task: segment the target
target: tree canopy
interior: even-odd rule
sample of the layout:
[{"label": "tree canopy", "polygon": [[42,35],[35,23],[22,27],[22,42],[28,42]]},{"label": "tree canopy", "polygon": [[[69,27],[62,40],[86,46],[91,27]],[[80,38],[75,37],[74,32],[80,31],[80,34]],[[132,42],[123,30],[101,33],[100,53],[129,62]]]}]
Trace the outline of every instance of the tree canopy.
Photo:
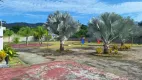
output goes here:
[{"label": "tree canopy", "polygon": [[72,38],[77,38],[84,37],[88,37],[87,33],[88,31],[88,27],[89,26],[85,25],[82,24],[79,31],[72,36]]},{"label": "tree canopy", "polygon": [[65,12],[66,13],[62,13],[58,11],[53,14],[50,14],[48,17],[48,19],[45,26],[47,27],[47,28],[50,32],[59,36],[60,44],[61,42],[60,49],[61,51],[64,50],[63,47],[64,41],[68,39],[70,37],[75,33],[78,31],[79,31],[80,27],[80,23],[74,20],[69,14]]},{"label": "tree canopy", "polygon": [[[99,38],[103,41],[104,45],[104,53],[108,53],[109,45],[113,40],[119,37],[122,30],[128,26],[132,24],[128,23],[130,22],[126,23],[127,22],[127,18],[126,20],[121,17],[120,15],[113,13],[107,13],[107,12],[103,14],[98,18],[93,18],[89,21],[88,26],[89,26],[88,28],[90,35],[93,35],[97,38]],[[125,23],[125,27],[124,25]]]}]

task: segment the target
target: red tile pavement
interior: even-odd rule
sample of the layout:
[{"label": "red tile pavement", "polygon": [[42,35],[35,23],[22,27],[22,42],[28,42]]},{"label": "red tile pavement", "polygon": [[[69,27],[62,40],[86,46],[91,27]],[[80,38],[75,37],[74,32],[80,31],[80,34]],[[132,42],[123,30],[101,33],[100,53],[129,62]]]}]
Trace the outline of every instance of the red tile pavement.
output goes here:
[{"label": "red tile pavement", "polygon": [[11,46],[14,48],[19,48],[32,47],[38,47],[43,46],[47,46],[47,44],[42,44],[42,45],[38,43],[31,43],[27,45],[25,44],[12,44]]},{"label": "red tile pavement", "polygon": [[82,65],[72,61],[55,61],[53,62],[47,63],[35,65],[27,67],[15,68],[1,68],[0,71],[0,80],[128,80],[127,78],[123,78],[110,73],[106,73],[100,70],[99,70],[96,68],[84,65]]}]

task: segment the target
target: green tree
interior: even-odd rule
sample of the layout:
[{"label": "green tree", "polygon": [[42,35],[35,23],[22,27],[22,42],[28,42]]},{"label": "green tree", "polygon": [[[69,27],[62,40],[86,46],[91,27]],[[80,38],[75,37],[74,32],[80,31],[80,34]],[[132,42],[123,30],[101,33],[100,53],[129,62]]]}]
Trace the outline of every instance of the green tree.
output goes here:
[{"label": "green tree", "polygon": [[42,44],[42,38],[47,35],[48,35],[48,33],[47,28],[46,30],[43,26],[39,26],[35,28],[34,31],[34,37],[37,37],[39,39],[39,43]]},{"label": "green tree", "polygon": [[7,28],[4,32],[4,36],[8,36],[9,38],[9,42],[12,42],[10,41],[11,37],[14,33],[12,30],[8,29]]},{"label": "green tree", "polygon": [[120,26],[121,24],[122,17],[120,15],[113,13],[106,13],[102,14],[99,18],[92,18],[89,23],[88,26],[89,26],[88,28],[90,35],[93,35],[97,38],[101,38],[102,42],[103,40],[104,46],[104,53],[109,53],[109,44],[115,39],[119,37],[119,34],[124,27]]},{"label": "green tree", "polygon": [[80,23],[76,21],[67,13],[62,13],[58,11],[53,14],[50,14],[48,18],[48,22],[46,24],[47,29],[50,31],[51,31],[51,33],[58,35],[58,37],[60,41],[60,51],[64,51],[64,41],[68,39],[70,37],[75,33],[78,31],[79,31],[80,27]]},{"label": "green tree", "polygon": [[89,37],[87,35],[88,29],[87,31],[88,27],[85,25],[81,25],[80,30],[71,37],[74,38],[79,38],[83,36],[85,37]]},{"label": "green tree", "polygon": [[23,26],[20,26],[16,25],[18,26],[13,26],[12,25],[11,30],[15,32],[13,33],[18,33],[19,31],[22,27]]},{"label": "green tree", "polygon": [[18,32],[19,35],[26,37],[26,45],[28,45],[28,41],[29,35],[30,37],[33,33],[32,29],[31,28],[27,26],[28,27],[22,27]]},{"label": "green tree", "polygon": [[13,40],[14,43],[17,44],[20,42],[20,38],[19,37],[15,37]]},{"label": "green tree", "polygon": [[139,23],[138,21],[138,26],[142,27],[142,21],[140,21]]},{"label": "green tree", "polygon": [[123,31],[122,29],[119,34],[119,38],[121,41],[121,46],[123,46],[125,42],[130,38],[128,37],[132,37],[130,36],[134,33],[132,33],[132,29],[133,29],[135,25],[134,26],[134,22],[131,18],[130,20],[130,17],[128,17],[120,21],[120,26],[123,27]]}]

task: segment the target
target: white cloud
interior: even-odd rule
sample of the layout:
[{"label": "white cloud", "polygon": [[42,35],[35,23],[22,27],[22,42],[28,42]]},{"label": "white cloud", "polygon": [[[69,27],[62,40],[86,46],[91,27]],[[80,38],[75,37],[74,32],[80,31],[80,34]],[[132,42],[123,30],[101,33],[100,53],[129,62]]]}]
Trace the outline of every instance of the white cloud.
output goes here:
[{"label": "white cloud", "polygon": [[89,14],[98,14],[106,12],[115,12],[120,14],[123,15],[125,14],[126,16],[130,14],[136,21],[138,21],[142,20],[142,2],[125,2],[118,4],[108,4],[104,2],[100,2],[99,0],[4,0],[4,3],[1,4],[0,9],[0,16],[7,15],[24,15],[28,17],[35,18],[43,18],[47,17],[45,13],[45,15],[39,15],[41,14],[36,15],[34,14],[30,14],[30,12],[52,12],[57,10],[62,11],[67,11],[77,13],[79,13],[79,15],[73,15],[74,18],[77,18],[82,19]]},{"label": "white cloud", "polygon": [[63,11],[67,11],[80,13],[87,14],[95,14],[93,13],[97,14],[105,12],[114,12],[122,14],[127,13],[129,13],[142,12],[142,2],[127,2],[119,4],[114,4],[114,5],[101,2],[98,1],[100,0],[4,0],[6,1],[2,4],[5,9],[12,9],[14,11],[28,12],[39,11],[46,12],[59,10]]}]

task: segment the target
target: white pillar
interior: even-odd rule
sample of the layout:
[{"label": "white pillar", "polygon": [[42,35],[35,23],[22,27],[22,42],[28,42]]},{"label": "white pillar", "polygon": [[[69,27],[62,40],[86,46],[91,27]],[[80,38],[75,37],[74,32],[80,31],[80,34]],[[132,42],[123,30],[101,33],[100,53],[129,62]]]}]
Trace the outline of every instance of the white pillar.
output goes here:
[{"label": "white pillar", "polygon": [[3,50],[3,29],[4,28],[0,27],[0,50]]},{"label": "white pillar", "polygon": [[2,22],[1,20],[0,31],[0,50],[3,50],[3,31]]}]

